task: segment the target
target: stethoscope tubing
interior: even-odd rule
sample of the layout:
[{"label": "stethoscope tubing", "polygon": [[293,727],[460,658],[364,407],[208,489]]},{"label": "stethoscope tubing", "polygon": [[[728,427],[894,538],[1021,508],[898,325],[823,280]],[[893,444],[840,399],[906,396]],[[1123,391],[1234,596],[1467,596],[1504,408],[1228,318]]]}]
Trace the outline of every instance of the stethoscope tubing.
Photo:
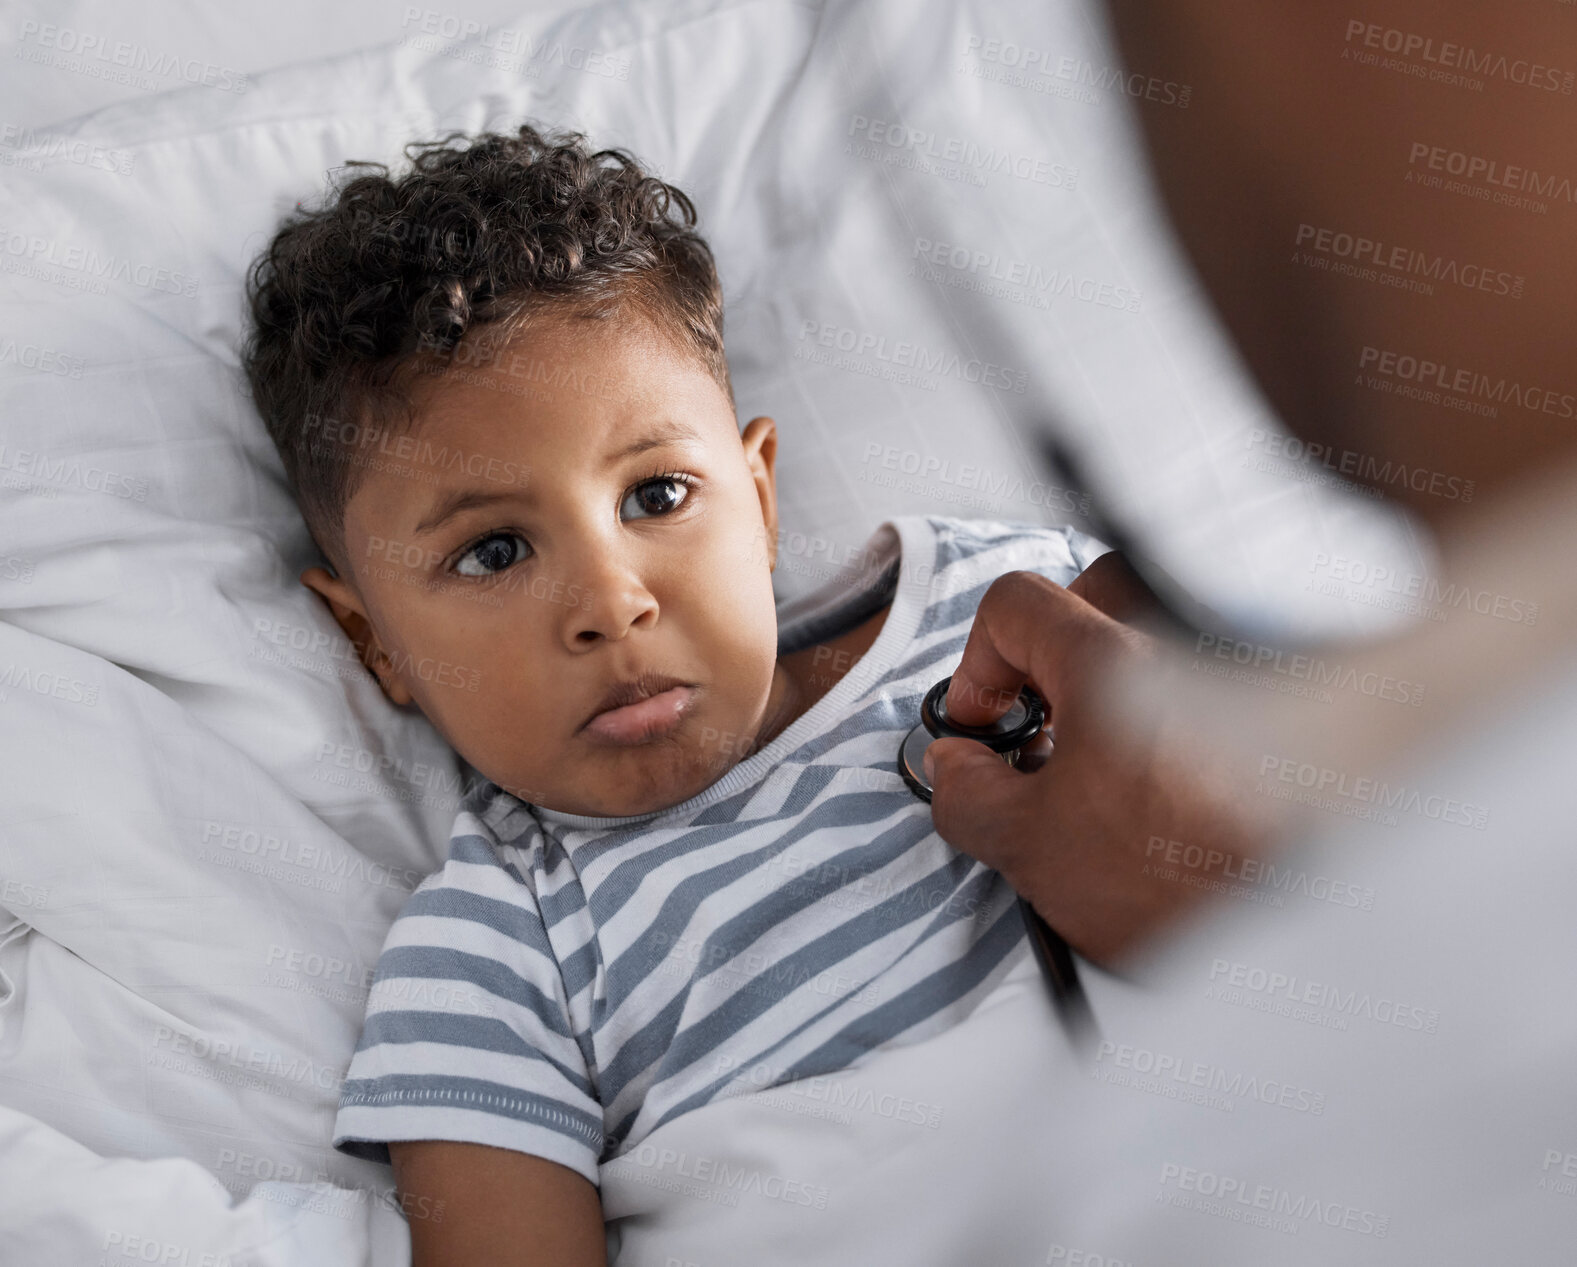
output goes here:
[{"label": "stethoscope tubing", "polygon": [[[1055,1010],[1076,1051],[1088,1056],[1101,1037],[1070,946],[1022,895],[1017,895],[1018,909]],[[933,686],[922,701],[921,724],[911,729],[899,746],[898,769],[905,782],[919,799],[931,803],[931,788],[919,766],[924,744],[911,750],[911,742],[927,732],[933,739],[944,735],[971,738],[1005,755],[1039,732],[1045,711],[1040,699],[1025,687],[1023,718],[1013,730],[971,731],[948,721],[945,708],[945,694],[950,678],[944,678]]]},{"label": "stethoscope tubing", "polygon": [[1082,1055],[1089,1055],[1099,1044],[1101,1035],[1069,945],[1045,920],[1026,898],[1019,894],[1017,901],[1034,952],[1044,977],[1049,985],[1053,1005],[1076,1050]]}]

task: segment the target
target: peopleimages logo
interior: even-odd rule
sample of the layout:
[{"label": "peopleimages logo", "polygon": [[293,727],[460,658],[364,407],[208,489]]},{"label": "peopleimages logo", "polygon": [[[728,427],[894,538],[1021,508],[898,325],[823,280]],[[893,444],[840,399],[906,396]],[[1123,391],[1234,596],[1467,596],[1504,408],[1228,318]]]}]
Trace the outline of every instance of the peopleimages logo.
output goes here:
[{"label": "peopleimages logo", "polygon": [[1088,496],[1012,472],[999,473],[974,463],[955,464],[952,458],[886,445],[873,441],[866,444],[861,466],[876,465],[883,469],[915,477],[917,488],[929,482],[956,487],[1001,502],[1021,502],[1065,513],[1088,514],[1090,503]]},{"label": "peopleimages logo", "polygon": [[0,152],[7,162],[18,162],[40,171],[43,161],[60,159],[82,166],[124,175],[132,173],[136,156],[128,150],[112,149],[83,138],[59,132],[42,131],[23,125],[8,122],[0,125]]},{"label": "peopleimages logo", "polygon": [[1004,146],[980,144],[972,140],[908,126],[901,122],[853,114],[846,135],[894,153],[909,153],[918,157],[958,166],[981,176],[1005,174],[1026,182],[1071,189],[1077,184],[1078,170],[1061,163],[1054,163],[1045,156],[1015,152]]},{"label": "peopleimages logo", "polygon": [[75,379],[81,379],[85,362],[82,357],[64,353],[59,350],[30,343],[19,344],[16,339],[10,338],[0,343],[0,366],[17,365],[30,370],[63,375]]},{"label": "peopleimages logo", "polygon": [[[56,240],[28,234],[0,225],[0,268],[47,280],[56,280],[49,270],[66,270],[76,275],[77,282],[102,285],[105,280],[125,283],[155,291],[189,298],[196,295],[199,283],[195,277],[151,262],[133,260],[78,245],[64,245]],[[107,293],[96,289],[91,293]]]},{"label": "peopleimages logo", "polygon": [[[990,252],[922,237],[915,238],[910,271],[927,279],[1010,298],[1016,290],[1040,307],[1049,307],[1048,296],[1068,297],[1098,306],[1138,313],[1143,299],[1140,290],[1023,260],[1008,259],[996,252]],[[991,282],[1004,284],[993,289]]]},{"label": "peopleimages logo", "polygon": [[[1177,1099],[1182,1088],[1199,1089],[1227,1097],[1228,1109],[1237,1101],[1248,1100],[1312,1115],[1324,1115],[1325,1094],[1277,1079],[1257,1077],[1172,1053],[1158,1052],[1147,1048],[1102,1040],[1097,1051],[1096,1063],[1099,1067],[1109,1061],[1112,1067],[1149,1079],[1164,1089],[1158,1093]],[[1109,1070],[1091,1070],[1096,1080],[1121,1085],[1131,1085],[1111,1075]],[[1141,1084],[1139,1089],[1152,1089]]]},{"label": "peopleimages logo", "polygon": [[820,1210],[827,1209],[829,1190],[824,1186],[790,1178],[741,1163],[732,1163],[728,1159],[665,1148],[659,1149],[651,1143],[641,1143],[630,1156],[637,1165],[662,1172],[671,1170],[674,1176],[714,1187],[731,1195],[750,1194]]},{"label": "peopleimages logo", "polygon": [[1029,87],[1036,87],[1034,80],[1059,81],[1070,89],[1108,91],[1155,103],[1187,108],[1192,97],[1193,86],[1132,71],[1124,66],[1095,64],[1079,57],[1058,54],[1050,49],[1018,44],[1014,41],[970,35],[966,38],[965,55],[985,64],[981,69],[1014,72],[1009,75],[982,75]]},{"label": "peopleimages logo", "polygon": [[[1170,1186],[1177,1188],[1168,1203],[1242,1221],[1259,1221],[1248,1217],[1256,1214],[1267,1219],[1313,1220],[1329,1227],[1384,1238],[1388,1233],[1390,1216],[1344,1203],[1318,1199],[1272,1185],[1251,1183],[1244,1179],[1169,1162],[1163,1164],[1159,1181],[1163,1190]],[[1207,1201],[1195,1202],[1183,1194],[1196,1194]],[[1296,1231],[1295,1225],[1277,1230]]]},{"label": "peopleimages logo", "polygon": [[1524,276],[1474,263],[1463,264],[1444,256],[1433,255],[1414,248],[1344,231],[1301,223],[1296,232],[1294,244],[1321,258],[1355,266],[1355,275],[1362,276],[1369,271],[1397,275],[1398,280],[1422,279],[1427,282],[1439,282],[1502,297],[1521,299],[1525,286]]},{"label": "peopleimages logo", "polygon": [[[1408,162],[1410,168],[1416,167],[1522,194],[1531,194],[1556,201],[1577,202],[1577,183],[1570,176],[1544,175],[1534,169],[1419,141],[1411,144]],[[1411,169],[1407,176],[1408,182],[1416,179]]]},{"label": "peopleimages logo", "polygon": [[1340,1017],[1371,1020],[1378,1023],[1430,1034],[1438,1032],[1439,1014],[1437,1010],[1404,1004],[1394,999],[1355,989],[1344,991],[1337,986],[1243,963],[1214,958],[1208,976],[1213,986],[1207,997],[1221,997],[1224,1002],[1239,1002],[1233,992],[1243,991],[1270,1000],[1316,1008]]},{"label": "peopleimages logo", "polygon": [[951,377],[963,382],[1022,395],[1028,392],[1029,372],[972,357],[965,357],[956,351],[934,349],[914,340],[894,339],[890,342],[886,335],[860,331],[834,323],[806,319],[801,322],[799,340],[859,357],[866,357],[926,375]]},{"label": "peopleimages logo", "polygon": [[1367,776],[1350,777],[1347,772],[1266,753],[1261,760],[1259,772],[1263,780],[1295,785],[1319,795],[1331,795],[1388,810],[1419,813],[1433,820],[1482,829],[1487,826],[1487,809],[1436,794],[1425,794],[1416,789]]},{"label": "peopleimages logo", "polygon": [[1424,698],[1424,685],[1371,670],[1359,671],[1355,666],[1330,665],[1322,658],[1275,647],[1238,640],[1222,635],[1201,631],[1196,640],[1196,656],[1209,655],[1252,670],[1276,674],[1315,685],[1352,690],[1364,696],[1417,706]]},{"label": "peopleimages logo", "polygon": [[1403,601],[1397,609],[1408,609],[1434,620],[1444,621],[1453,608],[1529,626],[1536,624],[1541,612],[1540,603],[1415,572],[1407,574],[1392,567],[1320,552],[1311,561],[1309,571],[1322,574],[1326,579],[1319,583],[1319,592],[1365,601],[1382,600],[1391,595]]},{"label": "peopleimages logo", "polygon": [[623,81],[629,79],[631,64],[629,57],[543,38],[534,39],[528,32],[508,27],[497,27],[451,13],[407,5],[402,20],[402,43],[425,51],[433,51],[485,66],[535,76],[544,65],[555,65],[595,76]]},{"label": "peopleimages logo", "polygon": [[339,851],[316,842],[262,832],[250,827],[211,820],[205,820],[200,843],[208,847],[216,846],[231,853],[254,856],[264,862],[291,865],[339,881],[350,880],[374,886],[396,888],[409,893],[421,882],[422,874],[412,868],[394,867],[370,859],[356,851]]},{"label": "peopleimages logo", "polygon": [[370,448],[388,457],[423,466],[432,474],[439,472],[467,475],[502,483],[524,486],[528,483],[528,469],[515,462],[505,461],[488,455],[450,448],[447,444],[435,447],[430,439],[401,435],[384,428],[308,412],[303,415],[304,431],[314,442],[358,449],[358,454],[365,454]]},{"label": "peopleimages logo", "polygon": [[[147,75],[165,77],[239,93],[246,89],[248,76],[234,69],[123,40],[110,42],[105,36],[27,19],[21,25],[18,58],[83,73],[112,82],[128,82],[137,87],[153,87]],[[38,55],[44,49],[51,50],[48,59]]]},{"label": "peopleimages logo", "polygon": [[53,459],[44,453],[23,449],[11,449],[0,443],[0,472],[15,472],[17,476],[38,481],[40,486],[54,490],[84,490],[141,502],[146,500],[149,485],[145,478],[113,472],[93,465],[85,465],[74,457]]},{"label": "peopleimages logo", "polygon": [[1407,384],[1479,399],[1498,406],[1502,404],[1566,419],[1577,418],[1577,395],[1488,374],[1425,357],[1365,346],[1360,352],[1359,369]]},{"label": "peopleimages logo", "polygon": [[[1300,438],[1255,428],[1248,437],[1248,447],[1262,449],[1270,455],[1293,463],[1367,481],[1371,485],[1404,486],[1414,491],[1469,503],[1473,498],[1477,482],[1417,467],[1410,467],[1391,458],[1382,459],[1350,449],[1338,451],[1327,445],[1305,441]],[[1380,488],[1371,488],[1372,492],[1378,495]]]},{"label": "peopleimages logo", "polygon": [[1577,76],[1571,71],[1545,65],[1533,59],[1480,50],[1457,43],[1354,18],[1347,21],[1345,42],[1415,60],[1449,71],[1459,71],[1543,91],[1572,96]]},{"label": "peopleimages logo", "polygon": [[1255,886],[1284,895],[1302,895],[1315,900],[1367,911],[1373,908],[1375,896],[1373,889],[1317,874],[1311,876],[1307,870],[1251,857],[1243,857],[1220,850],[1151,835],[1147,840],[1145,874],[1154,874],[1158,866],[1168,866],[1203,875],[1218,875],[1224,880]]}]

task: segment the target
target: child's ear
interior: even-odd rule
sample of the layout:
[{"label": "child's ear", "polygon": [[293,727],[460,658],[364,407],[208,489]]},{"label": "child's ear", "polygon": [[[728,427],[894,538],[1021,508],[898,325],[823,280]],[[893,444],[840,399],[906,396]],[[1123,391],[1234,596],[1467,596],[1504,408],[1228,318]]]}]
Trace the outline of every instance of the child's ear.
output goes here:
[{"label": "child's ear", "polygon": [[377,679],[386,696],[399,708],[411,703],[413,697],[394,668],[392,659],[382,647],[375,630],[363,611],[358,596],[341,580],[322,567],[311,567],[300,575],[301,582],[324,599],[340,627],[353,644],[363,664]]},{"label": "child's ear", "polygon": [[770,570],[775,570],[777,549],[778,519],[775,480],[776,432],[775,420],[768,416],[758,416],[748,423],[741,436],[746,461],[751,471],[761,505],[762,517],[768,543]]}]

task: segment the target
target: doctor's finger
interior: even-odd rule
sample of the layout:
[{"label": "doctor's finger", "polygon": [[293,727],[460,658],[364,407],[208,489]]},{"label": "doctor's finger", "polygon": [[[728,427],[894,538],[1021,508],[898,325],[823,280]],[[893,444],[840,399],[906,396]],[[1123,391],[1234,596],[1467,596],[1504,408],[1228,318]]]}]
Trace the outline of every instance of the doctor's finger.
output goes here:
[{"label": "doctor's finger", "polygon": [[1082,598],[1108,617],[1125,624],[1152,623],[1165,616],[1165,609],[1149,586],[1119,551],[1111,550],[1096,559],[1067,585],[1068,592]]},{"label": "doctor's finger", "polygon": [[932,788],[931,814],[937,833],[952,846],[1003,872],[1012,881],[1011,864],[1023,851],[1018,841],[1023,834],[1020,828],[1034,819],[1040,793],[1033,776],[1009,767],[1001,757],[974,740],[955,738],[937,740],[927,748],[926,765]]},{"label": "doctor's finger", "polygon": [[1082,598],[1038,573],[1018,571],[1005,574],[991,584],[981,601],[945,703],[950,717],[963,726],[985,725],[1004,714],[1028,680],[1053,712],[1094,644],[1121,638],[1122,627]]}]

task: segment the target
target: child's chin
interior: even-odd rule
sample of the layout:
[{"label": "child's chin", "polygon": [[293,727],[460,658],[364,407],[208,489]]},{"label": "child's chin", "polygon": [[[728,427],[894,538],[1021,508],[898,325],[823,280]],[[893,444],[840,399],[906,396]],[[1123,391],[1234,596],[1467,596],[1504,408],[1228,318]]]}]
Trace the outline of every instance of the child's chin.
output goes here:
[{"label": "child's chin", "polygon": [[736,758],[713,752],[711,761],[692,744],[671,743],[623,750],[628,756],[619,775],[601,780],[598,786],[578,789],[577,803],[590,807],[567,812],[603,817],[630,817],[660,812],[687,801],[711,786],[738,762]]}]

